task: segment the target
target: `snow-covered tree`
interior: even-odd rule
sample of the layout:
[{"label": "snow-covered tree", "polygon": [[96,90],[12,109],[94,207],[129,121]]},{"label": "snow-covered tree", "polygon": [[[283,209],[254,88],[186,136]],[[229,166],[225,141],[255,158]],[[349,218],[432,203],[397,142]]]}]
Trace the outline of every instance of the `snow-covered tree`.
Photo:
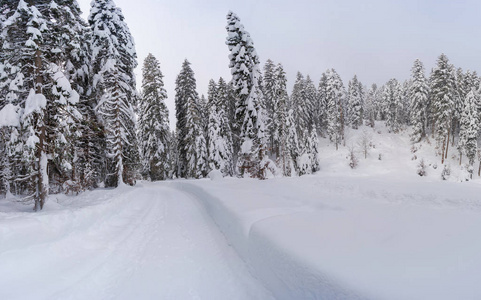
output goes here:
[{"label": "snow-covered tree", "polygon": [[306,76],[305,85],[305,92],[306,102],[309,109],[306,111],[305,116],[306,120],[307,120],[305,125],[309,132],[311,132],[314,127],[315,129],[315,117],[314,113],[316,112],[316,104],[320,101],[318,100],[319,96],[318,92],[314,84],[309,75]]},{"label": "snow-covered tree", "polygon": [[142,72],[143,73],[141,98],[138,105],[139,115],[139,139],[142,158],[142,172],[146,178],[153,180],[164,180],[170,177],[170,161],[168,145],[170,143],[169,136],[169,113],[165,101],[167,95],[163,81],[163,75],[160,69],[160,62],[150,53],[144,61]]},{"label": "snow-covered tree", "polygon": [[476,102],[479,101],[479,95],[473,88],[467,95],[465,101],[460,121],[460,134],[458,146],[458,149],[460,153],[460,163],[461,165],[462,153],[465,152],[469,162],[469,172],[472,179],[474,161],[476,156],[477,150],[477,139],[479,127],[479,124],[477,112]]},{"label": "snow-covered tree", "polygon": [[327,110],[327,133],[331,141],[335,143],[337,151],[339,145],[344,137],[344,118],[343,105],[344,89],[341,78],[334,69],[330,69],[325,72],[326,76],[326,80],[325,95]]},{"label": "snow-covered tree", "polygon": [[362,93],[361,88],[362,88],[361,84],[358,80],[355,74],[353,78],[350,82],[349,80],[348,89],[348,97],[347,101],[348,103],[347,112],[347,116],[348,122],[352,127],[354,129],[358,129],[359,126],[362,125],[362,113],[363,111],[361,93]]},{"label": "snow-covered tree", "polygon": [[386,125],[390,132],[398,133],[400,131],[402,124],[402,112],[403,108],[402,97],[402,87],[396,79],[390,79],[385,85],[383,91],[383,100],[385,104],[386,118]]},{"label": "snow-covered tree", "polygon": [[272,60],[268,59],[264,66],[263,89],[264,99],[267,117],[269,122],[267,125],[269,132],[269,147],[273,153],[274,144],[274,130],[275,132],[274,118],[276,102],[278,98],[276,91],[277,82],[276,71],[276,66]]},{"label": "snow-covered tree", "polygon": [[175,98],[177,122],[178,148],[179,156],[178,161],[177,176],[185,178],[199,178],[204,177],[207,173],[207,147],[206,143],[201,110],[199,102],[199,97],[196,90],[196,82],[193,71],[189,63],[186,59],[183,63],[181,71],[176,80],[176,93]]},{"label": "snow-covered tree", "polygon": [[309,121],[309,115],[311,108],[306,96],[306,80],[302,74],[298,71],[296,78],[291,95],[290,102],[290,109],[292,109],[294,114],[294,118],[297,122],[297,134],[301,141],[304,141],[304,129],[307,129]]},{"label": "snow-covered tree", "polygon": [[64,179],[75,175],[72,165],[76,157],[76,150],[74,140],[79,133],[78,126],[82,118],[77,108],[79,94],[73,78],[78,72],[81,42],[84,37],[84,27],[76,1],[65,2],[41,1],[30,3],[21,0],[2,3],[2,31],[0,39],[3,47],[0,56],[0,92],[3,103],[3,113],[6,107],[15,112],[19,126],[11,126],[4,130],[3,139],[16,142],[9,144],[17,150],[9,153],[16,163],[12,171],[17,179],[21,179],[23,187],[21,191],[32,195],[35,202],[35,210],[42,209],[48,194],[50,177],[61,184]]},{"label": "snow-covered tree", "polygon": [[225,109],[226,93],[226,85],[223,79],[220,78],[217,87],[212,79],[209,85],[209,92],[208,103],[209,110],[207,134],[208,162],[210,170],[220,170],[224,176],[228,176],[233,175],[233,149],[231,131],[228,121]]},{"label": "snow-covered tree", "polygon": [[416,59],[413,66],[411,79],[413,80],[409,90],[410,102],[411,121],[412,127],[411,140],[416,143],[421,141],[422,138],[426,136],[426,134],[428,123],[428,103],[429,87],[425,75],[423,63],[418,59]]},{"label": "snow-covered tree", "polygon": [[450,64],[446,55],[442,54],[438,58],[436,67],[433,70],[430,78],[431,92],[431,112],[433,115],[434,125],[433,129],[436,133],[436,138],[438,145],[441,149],[442,153],[441,161],[444,163],[444,159],[447,158],[450,138],[452,138],[452,124],[454,115],[456,91],[454,67]]},{"label": "snow-covered tree", "polygon": [[[274,86],[275,96],[272,125],[273,131],[272,139],[273,141],[272,152],[275,154],[277,166],[282,172],[284,176],[291,176],[293,170],[292,147],[294,147],[290,142],[289,136],[288,113],[288,101],[289,99],[287,91],[287,79],[282,65],[278,64],[275,70],[275,88]],[[297,133],[295,136],[295,144],[297,147]],[[293,125],[292,122],[289,124]]]},{"label": "snow-covered tree", "polygon": [[324,137],[324,132],[327,127],[327,108],[326,95],[327,77],[325,73],[322,73],[320,81],[318,87],[318,94],[317,101],[314,105],[314,120],[317,131]]},{"label": "snow-covered tree", "polygon": [[229,58],[235,97],[235,118],[234,135],[238,137],[238,142],[234,144],[238,150],[237,167],[240,175],[243,176],[247,172],[253,177],[262,177],[263,169],[260,164],[265,154],[265,133],[264,114],[262,104],[262,92],[259,86],[259,59],[255,50],[253,42],[249,34],[244,28],[240,21],[239,17],[233,12],[229,12],[227,16],[227,28],[228,35],[226,43],[230,52]]},{"label": "snow-covered tree", "polygon": [[374,127],[376,118],[376,101],[378,92],[376,84],[372,84],[371,88],[368,90],[364,107],[364,117],[366,120],[368,126]]},{"label": "snow-covered tree", "polygon": [[287,176],[291,175],[295,175],[299,173],[298,159],[301,153],[297,132],[295,124],[294,113],[292,109],[287,111],[286,126],[287,131],[286,147],[281,150],[288,152],[283,160],[283,167]]},{"label": "snow-covered tree", "polygon": [[93,86],[96,96],[99,100],[97,108],[106,132],[106,139],[107,155],[110,159],[108,166],[111,175],[106,181],[106,186],[117,186],[125,183],[134,185],[137,175],[139,160],[139,152],[136,133],[136,119],[133,108],[137,96],[134,70],[137,65],[136,57],[135,44],[120,8],[116,7],[112,0],[94,0],[91,4],[90,14],[88,20],[92,30],[91,44],[93,65],[92,70],[94,75],[93,80]]}]

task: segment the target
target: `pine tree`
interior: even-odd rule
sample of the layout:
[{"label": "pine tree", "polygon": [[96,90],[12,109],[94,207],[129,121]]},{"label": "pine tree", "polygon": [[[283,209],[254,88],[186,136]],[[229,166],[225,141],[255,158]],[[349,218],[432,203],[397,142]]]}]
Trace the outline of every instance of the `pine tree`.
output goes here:
[{"label": "pine tree", "polygon": [[411,134],[411,140],[415,143],[420,142],[422,138],[426,136],[428,116],[427,118],[428,110],[428,100],[429,88],[425,76],[423,63],[420,60],[416,59],[412,71],[412,83],[409,91],[411,111],[411,122],[413,130]]},{"label": "pine tree", "polygon": [[209,169],[214,170],[220,170],[224,176],[228,176],[233,175],[233,155],[231,130],[227,119],[227,115],[225,110],[226,92],[226,85],[223,79],[220,78],[217,87],[212,79],[209,85],[209,112],[207,133],[208,159]]},{"label": "pine tree", "polygon": [[318,88],[318,92],[317,103],[314,104],[314,123],[315,121],[317,131],[324,137],[324,132],[327,127],[327,106],[326,95],[327,77],[325,73],[322,73]]},{"label": "pine tree", "polygon": [[460,124],[460,136],[458,144],[458,149],[460,153],[460,165],[461,163],[463,150],[465,152],[469,162],[469,172],[472,179],[474,161],[476,156],[477,150],[477,139],[479,127],[477,112],[476,102],[479,101],[479,95],[473,88],[467,95],[465,101],[463,111],[461,115]]},{"label": "pine tree", "polygon": [[169,126],[169,113],[165,101],[167,94],[164,87],[163,79],[163,75],[160,69],[160,63],[150,52],[144,61],[142,70],[143,74],[141,99],[139,103],[139,137],[142,160],[143,173],[145,177],[154,181],[167,179],[170,175],[170,161],[168,145],[170,141],[169,138],[170,131]]},{"label": "pine tree", "polygon": [[238,136],[238,142],[233,143],[238,153],[237,167],[241,176],[244,176],[246,171],[253,177],[263,178],[263,167],[259,165],[264,158],[266,148],[264,144],[265,134],[264,114],[262,105],[263,101],[263,97],[261,89],[259,85],[259,59],[254,48],[253,42],[248,32],[246,32],[237,15],[230,11],[227,16],[227,28],[228,35],[226,43],[231,53],[229,56],[231,72],[235,98],[235,117],[234,136]]},{"label": "pine tree", "polygon": [[433,118],[435,126],[432,130],[436,132],[436,138],[438,145],[441,148],[442,154],[441,160],[443,164],[446,157],[447,159],[450,138],[452,138],[452,127],[454,114],[454,109],[456,93],[454,70],[453,66],[449,62],[447,57],[443,54],[437,59],[437,66],[433,69],[430,80],[431,86],[431,101]]},{"label": "pine tree", "polygon": [[275,126],[273,122],[275,112],[274,110],[276,103],[278,97],[276,93],[277,78],[276,77],[276,66],[272,60],[268,59],[264,67],[263,90],[267,119],[270,123],[266,124],[269,130],[269,144],[268,146],[271,150],[271,154],[275,153],[274,152],[274,142]]},{"label": "pine tree", "polygon": [[288,108],[287,108],[289,97],[287,91],[287,82],[286,75],[281,64],[278,64],[275,70],[275,76],[274,83],[275,81],[274,92],[275,98],[274,103],[272,125],[273,132],[272,137],[272,152],[275,154],[277,167],[282,171],[283,176],[291,176],[292,172],[293,164],[291,144],[289,142],[288,113]]},{"label": "pine tree", "polygon": [[331,141],[335,143],[337,151],[339,145],[344,138],[344,125],[343,100],[344,94],[342,81],[340,77],[334,69],[326,70],[326,78],[327,76],[325,94],[327,110],[327,133]]},{"label": "pine tree", "polygon": [[309,146],[311,158],[312,172],[314,173],[320,170],[320,165],[318,156],[319,152],[319,142],[317,133],[314,129],[311,133],[310,138],[310,148]]},{"label": "pine tree", "polygon": [[77,108],[79,94],[74,81],[81,43],[83,24],[80,19],[78,6],[76,2],[59,3],[43,1],[38,1],[30,5],[21,0],[16,2],[2,3],[2,12],[7,12],[3,18],[1,39],[3,43],[0,66],[3,71],[0,85],[2,98],[16,109],[21,128],[10,128],[4,136],[7,140],[14,141],[16,151],[10,153],[9,161],[15,160],[15,166],[9,170],[15,178],[21,180],[20,193],[25,192],[31,194],[35,202],[35,210],[42,209],[48,195],[50,180],[61,186],[66,178],[76,177],[72,164],[76,158],[76,149],[73,141],[79,133],[78,126],[82,118]]},{"label": "pine tree", "polygon": [[353,78],[350,82],[349,80],[348,89],[348,112],[347,114],[349,122],[353,129],[358,129],[359,126],[362,125],[362,108],[361,89],[361,85],[355,74]]},{"label": "pine tree", "polygon": [[365,104],[364,113],[364,117],[367,121],[367,124],[372,127],[374,127],[376,118],[376,102],[378,90],[377,91],[377,86],[376,84],[372,84],[371,88],[368,90],[366,99]]},{"label": "pine tree", "polygon": [[111,175],[106,181],[106,186],[117,186],[125,183],[134,185],[139,163],[139,152],[136,134],[136,123],[134,111],[135,100],[137,96],[134,70],[137,65],[134,42],[121,10],[117,8],[112,0],[94,0],[91,4],[91,8],[88,21],[92,29],[91,47],[93,64],[92,69],[94,75],[93,84],[95,95],[99,100],[97,109],[106,132],[106,139],[107,155],[111,160],[108,166]]},{"label": "pine tree", "polygon": [[307,129],[309,120],[308,113],[311,108],[306,96],[306,81],[303,75],[298,71],[291,95],[290,102],[290,107],[293,111],[294,115],[294,118],[297,122],[297,134],[300,140],[300,141],[304,142],[304,130]]},{"label": "pine tree", "polygon": [[300,156],[301,152],[295,124],[294,113],[292,109],[290,109],[287,114],[286,123],[287,135],[286,146],[284,151],[288,152],[285,157],[283,162],[285,165],[284,167],[286,171],[286,176],[292,175],[299,174],[299,169],[298,160]]},{"label": "pine tree", "polygon": [[403,108],[402,99],[402,87],[396,79],[391,79],[385,84],[383,92],[383,100],[385,104],[386,124],[390,132],[398,133],[400,131],[402,124],[402,112]]},{"label": "pine tree", "polygon": [[401,99],[400,116],[399,120],[402,125],[411,125],[410,114],[411,116],[410,107],[410,91],[412,83],[412,81],[410,80],[405,80],[402,85],[401,88]]},{"label": "pine tree", "polygon": [[199,97],[196,90],[196,82],[193,71],[189,63],[186,59],[183,63],[181,71],[176,80],[176,90],[175,101],[176,107],[178,143],[177,148],[179,153],[177,173],[177,177],[190,178],[199,178],[204,177],[207,173],[207,148],[203,126],[202,113],[199,102]]},{"label": "pine tree", "polygon": [[306,76],[305,85],[305,90],[306,104],[307,104],[306,108],[309,108],[304,112],[306,121],[305,125],[309,133],[310,132],[316,127],[315,126],[315,111],[316,105],[319,101],[318,99],[319,95],[317,90],[314,84],[309,75]]}]

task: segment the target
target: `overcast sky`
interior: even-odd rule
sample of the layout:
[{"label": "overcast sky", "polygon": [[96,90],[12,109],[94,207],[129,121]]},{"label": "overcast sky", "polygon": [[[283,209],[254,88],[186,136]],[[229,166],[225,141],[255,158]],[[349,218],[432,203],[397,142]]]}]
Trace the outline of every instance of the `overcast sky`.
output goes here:
[{"label": "overcast sky", "polygon": [[[226,14],[230,10],[235,12],[252,38],[263,65],[268,58],[285,66],[291,90],[297,71],[310,76],[317,83],[322,73],[328,68],[335,68],[347,85],[347,81],[355,74],[364,85],[375,83],[381,85],[391,78],[408,79],[413,62],[417,57],[423,61],[427,70],[432,68],[439,54],[444,53],[456,67],[481,71],[480,15],[481,1],[469,0],[400,0],[396,1],[376,0],[335,0],[331,1],[315,0],[245,0],[241,1],[205,0],[115,0],[116,5],[122,9],[127,23],[136,42],[139,65],[136,72],[138,80],[137,87],[141,87],[141,66],[148,53],[152,53],[160,62],[169,99],[167,103],[171,117],[171,127],[175,126],[174,109],[175,79],[185,58],[191,62],[196,76],[198,94],[206,94],[208,80],[213,78],[217,81],[220,76],[230,80],[230,72],[228,68],[228,49],[225,44],[226,34]],[[78,0],[86,18],[90,8],[90,0]]]}]

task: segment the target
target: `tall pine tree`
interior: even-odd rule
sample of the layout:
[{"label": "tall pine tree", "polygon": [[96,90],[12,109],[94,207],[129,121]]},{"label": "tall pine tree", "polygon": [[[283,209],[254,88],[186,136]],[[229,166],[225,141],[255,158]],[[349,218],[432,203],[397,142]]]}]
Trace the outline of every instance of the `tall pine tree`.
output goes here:
[{"label": "tall pine tree", "polygon": [[419,59],[416,59],[412,71],[412,77],[411,75],[412,82],[409,93],[410,98],[412,131],[411,136],[411,140],[416,143],[421,141],[422,138],[426,136],[426,134],[428,123],[428,101],[429,89],[427,81],[425,77],[424,67],[422,63]]},{"label": "tall pine tree", "polygon": [[433,129],[436,133],[436,139],[441,150],[442,157],[440,158],[443,164],[448,153],[450,138],[452,138],[452,131],[453,119],[455,115],[455,104],[456,90],[454,68],[449,62],[448,58],[443,54],[441,54],[437,61],[437,66],[433,69],[430,80],[431,86],[431,104],[434,124]]},{"label": "tall pine tree", "polygon": [[142,95],[138,106],[139,114],[139,139],[142,158],[143,175],[152,180],[164,180],[170,177],[169,136],[169,113],[165,101],[167,94],[164,87],[163,78],[159,61],[150,53],[144,61],[142,72],[143,73],[142,88]]},{"label": "tall pine tree", "polygon": [[235,148],[238,152],[237,163],[238,172],[242,176],[249,173],[251,177],[264,178],[264,166],[261,166],[266,150],[264,129],[265,131],[262,91],[259,85],[259,59],[255,50],[253,42],[249,34],[244,28],[240,21],[239,17],[233,12],[229,12],[227,16],[227,24],[226,28],[228,35],[226,43],[230,52],[229,58],[235,97],[235,117],[234,136],[238,137],[234,143]]},{"label": "tall pine tree", "polygon": [[121,9],[116,7],[112,0],[94,0],[91,4],[91,8],[88,21],[92,29],[91,45],[93,66],[93,86],[95,94],[99,101],[96,107],[106,131],[106,139],[107,155],[110,159],[108,167],[110,175],[106,180],[106,186],[117,186],[125,183],[134,184],[136,179],[139,165],[139,152],[136,131],[136,118],[134,112],[135,101],[137,96],[134,70],[137,65],[134,41],[126,24]]},{"label": "tall pine tree", "polygon": [[196,90],[196,82],[193,71],[189,63],[186,59],[183,63],[181,71],[176,80],[176,89],[175,101],[176,107],[178,143],[177,147],[179,154],[177,172],[177,177],[190,178],[200,178],[205,176],[208,170],[207,159],[207,148],[204,131],[201,106],[199,102],[199,97]]}]

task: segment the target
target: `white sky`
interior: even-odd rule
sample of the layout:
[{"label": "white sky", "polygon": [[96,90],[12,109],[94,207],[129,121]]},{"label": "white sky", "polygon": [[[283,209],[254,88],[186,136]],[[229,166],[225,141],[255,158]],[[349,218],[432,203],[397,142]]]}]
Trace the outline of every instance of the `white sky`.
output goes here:
[{"label": "white sky", "polygon": [[[479,31],[481,27],[481,1],[467,0],[406,0],[402,1],[374,0],[310,0],[287,1],[283,0],[247,0],[241,1],[199,0],[115,0],[116,5],[122,8],[127,23],[136,42],[139,65],[136,72],[138,89],[141,84],[141,66],[149,51],[160,61],[168,97],[167,105],[170,111],[171,127],[175,127],[174,95],[175,81],[185,57],[191,62],[196,76],[199,94],[206,94],[208,81],[212,78],[216,80],[221,76],[230,81],[230,72],[228,68],[228,50],[225,44],[226,32],[226,14],[230,9],[239,15],[246,30],[250,33],[262,63],[269,58],[284,65],[291,90],[297,71],[309,76],[317,83],[322,73],[328,68],[335,68],[347,85],[347,81],[356,73],[363,84],[368,85],[372,83],[382,84],[394,77],[403,80],[409,77],[413,61],[419,57],[429,71],[440,54],[444,52],[456,67],[481,71],[481,47]],[[78,0],[85,17],[89,14],[90,0]]]}]

